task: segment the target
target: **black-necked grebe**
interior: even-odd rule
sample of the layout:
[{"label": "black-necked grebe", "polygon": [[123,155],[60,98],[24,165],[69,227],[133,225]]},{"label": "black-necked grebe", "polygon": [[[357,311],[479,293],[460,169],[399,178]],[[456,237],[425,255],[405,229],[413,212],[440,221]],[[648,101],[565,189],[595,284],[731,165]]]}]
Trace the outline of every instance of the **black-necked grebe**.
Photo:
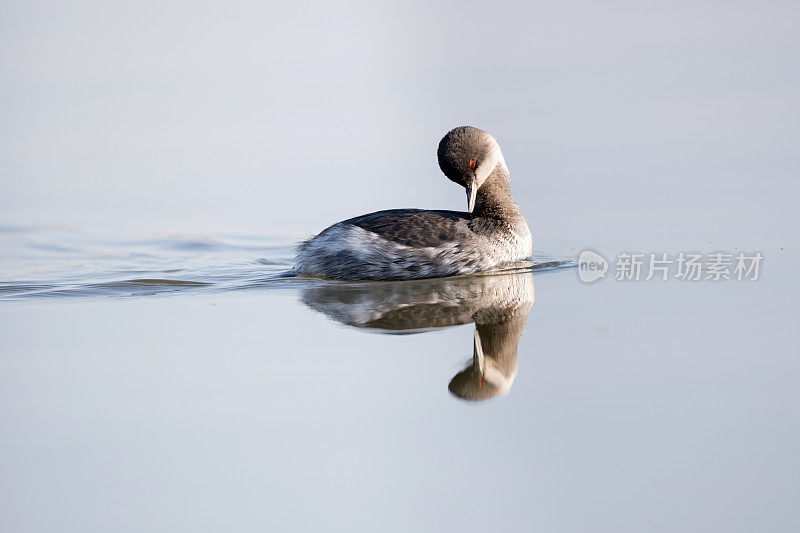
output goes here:
[{"label": "black-necked grebe", "polygon": [[298,247],[296,272],[300,274],[347,280],[401,280],[440,277],[473,273],[491,269],[503,263],[525,259],[532,254],[532,238],[528,225],[511,196],[509,185],[510,175],[499,146],[490,134],[474,127],[464,126],[449,131],[438,144],[438,159],[441,170],[451,180],[465,187],[468,200],[468,212],[398,209],[375,212],[336,223]]}]

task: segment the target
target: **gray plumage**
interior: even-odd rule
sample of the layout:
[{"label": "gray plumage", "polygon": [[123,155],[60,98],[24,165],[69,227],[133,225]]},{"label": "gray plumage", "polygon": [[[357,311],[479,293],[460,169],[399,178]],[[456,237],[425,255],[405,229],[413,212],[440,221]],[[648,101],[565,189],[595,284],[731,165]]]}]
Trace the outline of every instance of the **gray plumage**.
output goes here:
[{"label": "gray plumage", "polygon": [[472,212],[437,211],[410,209],[380,211],[340,222],[301,244],[298,249],[296,271],[300,274],[347,280],[396,280],[440,277],[485,271],[507,262],[524,259],[532,253],[532,238],[526,222],[510,194],[508,170],[499,147],[493,137],[484,131],[470,127],[461,127],[448,132],[438,146],[439,167],[449,179],[465,187],[469,203],[475,203]]}]

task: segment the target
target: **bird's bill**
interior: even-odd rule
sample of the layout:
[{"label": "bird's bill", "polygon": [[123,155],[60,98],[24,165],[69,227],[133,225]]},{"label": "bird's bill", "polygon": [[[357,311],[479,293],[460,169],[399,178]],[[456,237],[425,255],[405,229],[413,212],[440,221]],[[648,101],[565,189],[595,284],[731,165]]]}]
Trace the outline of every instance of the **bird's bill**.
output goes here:
[{"label": "bird's bill", "polygon": [[474,209],[476,200],[476,196],[478,187],[476,181],[478,181],[474,178],[466,185],[466,191],[468,203],[468,212],[472,213]]}]

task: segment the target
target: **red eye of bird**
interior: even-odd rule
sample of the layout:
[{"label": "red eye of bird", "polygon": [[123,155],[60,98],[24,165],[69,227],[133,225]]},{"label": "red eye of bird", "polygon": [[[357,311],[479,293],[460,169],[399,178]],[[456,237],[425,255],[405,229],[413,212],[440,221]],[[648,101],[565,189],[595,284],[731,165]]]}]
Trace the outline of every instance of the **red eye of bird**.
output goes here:
[{"label": "red eye of bird", "polygon": [[470,159],[469,164],[470,168],[474,169],[475,167],[475,163],[476,163],[474,159]]}]

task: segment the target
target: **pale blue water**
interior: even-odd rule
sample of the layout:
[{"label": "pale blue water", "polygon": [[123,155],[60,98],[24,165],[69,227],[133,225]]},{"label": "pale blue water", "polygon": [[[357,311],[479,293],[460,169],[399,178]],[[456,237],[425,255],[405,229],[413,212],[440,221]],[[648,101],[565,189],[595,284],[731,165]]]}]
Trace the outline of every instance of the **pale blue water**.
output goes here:
[{"label": "pale blue water", "polygon": [[[569,245],[536,252],[534,265],[498,275],[400,283],[340,282],[291,277],[291,240],[239,235],[114,235],[60,228],[6,227],[3,233],[0,384],[0,519],[14,530],[124,531],[225,530],[468,530],[475,529],[601,531],[755,530],[790,531],[797,520],[798,362],[793,333],[799,312],[784,288],[796,265],[783,251],[767,252],[761,280],[747,283],[615,282],[579,283]],[[475,380],[475,321],[482,335],[486,370],[482,381]]]}]

